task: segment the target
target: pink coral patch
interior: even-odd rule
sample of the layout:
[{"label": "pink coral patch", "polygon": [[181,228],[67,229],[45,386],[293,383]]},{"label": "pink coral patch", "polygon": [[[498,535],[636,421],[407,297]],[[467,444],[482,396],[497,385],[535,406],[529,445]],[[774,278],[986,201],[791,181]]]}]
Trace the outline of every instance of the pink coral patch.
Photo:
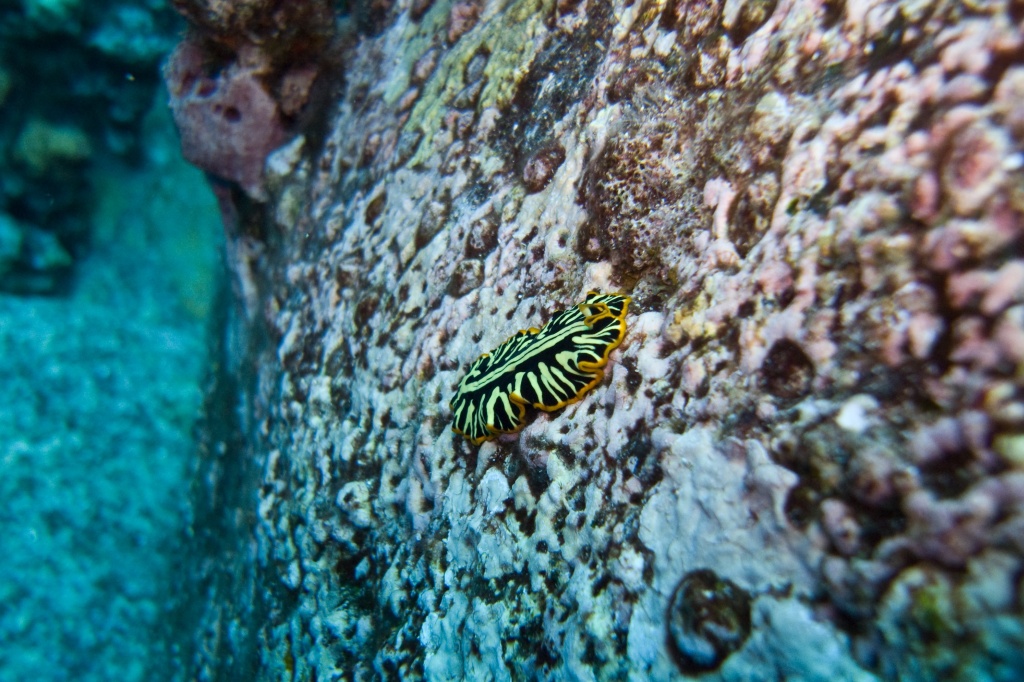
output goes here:
[{"label": "pink coral patch", "polygon": [[205,52],[196,44],[185,40],[173,52],[165,68],[165,77],[170,89],[172,112],[181,137],[182,153],[187,160],[206,171],[222,179],[237,183],[250,197],[259,200],[266,198],[263,182],[263,165],[268,154],[286,141],[287,137],[277,104],[259,80],[259,67],[235,62],[216,75],[208,75]]}]

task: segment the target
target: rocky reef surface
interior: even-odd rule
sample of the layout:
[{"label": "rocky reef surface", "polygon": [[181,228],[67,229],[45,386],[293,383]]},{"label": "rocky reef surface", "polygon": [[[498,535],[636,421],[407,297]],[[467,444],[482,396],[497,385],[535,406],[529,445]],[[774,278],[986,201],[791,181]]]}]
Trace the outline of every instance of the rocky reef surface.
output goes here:
[{"label": "rocky reef surface", "polygon": [[[250,666],[255,679],[678,679],[1019,679],[1024,667],[1024,5],[1011,0],[825,2],[818,0],[423,0],[358,2],[300,63],[314,62],[298,90],[285,88],[288,38],[271,2],[180,2],[198,26],[168,68],[179,126],[197,161],[229,183],[218,188],[241,311],[235,339],[252,353],[236,367],[244,434],[230,453],[242,493],[225,520],[243,538],[212,572],[195,674],[204,679]],[[592,289],[630,294],[626,339],[611,357],[604,382],[562,412],[532,414],[524,430],[475,447],[451,431],[449,401],[469,363],[520,329],[539,326]],[[285,141],[254,174],[231,143],[205,149],[201,124],[246,124],[250,111]],[[208,486],[228,474],[210,464]]]}]

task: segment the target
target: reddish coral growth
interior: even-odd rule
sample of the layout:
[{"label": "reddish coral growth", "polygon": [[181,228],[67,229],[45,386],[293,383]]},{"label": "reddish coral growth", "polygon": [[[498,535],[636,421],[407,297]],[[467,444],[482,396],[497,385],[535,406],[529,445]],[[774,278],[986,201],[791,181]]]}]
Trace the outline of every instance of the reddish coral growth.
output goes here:
[{"label": "reddish coral growth", "polygon": [[565,151],[562,145],[556,142],[546,145],[531,157],[527,162],[522,173],[523,182],[529,192],[534,193],[543,190],[548,184],[565,159]]},{"label": "reddish coral growth", "polygon": [[[243,58],[214,75],[208,74],[204,52],[194,42],[186,41],[178,46],[167,63],[164,73],[171,95],[171,108],[181,136],[182,152],[187,160],[217,177],[237,183],[251,198],[264,199],[263,165],[267,155],[287,139],[278,104],[270,95],[260,81],[261,68],[258,62]],[[243,50],[243,57],[249,57],[251,51]]]},{"label": "reddish coral growth", "polygon": [[410,10],[410,16],[415,21],[419,21],[433,5],[433,0],[413,0]]},{"label": "reddish coral growth", "polygon": [[961,215],[972,215],[981,209],[1006,180],[1004,161],[1012,149],[1012,144],[1002,129],[980,120],[958,131],[952,141],[952,147],[942,175],[943,181],[955,212]]},{"label": "reddish coral growth", "polygon": [[481,4],[476,0],[463,0],[454,4],[449,15],[447,33],[448,42],[453,43],[475,26],[479,19],[481,11]]},{"label": "reddish coral growth", "polygon": [[268,154],[287,140],[293,122],[305,109],[335,29],[333,9],[329,0],[307,0],[283,3],[270,0],[173,0],[174,7],[191,22],[194,31],[172,54],[163,72],[171,94],[171,107],[181,135],[183,155],[192,163],[218,177],[238,184],[251,198],[266,199],[263,184],[263,165]]},{"label": "reddish coral growth", "polygon": [[210,40],[233,52],[239,51],[246,45],[257,45],[276,62],[300,63],[315,60],[333,36],[334,24],[333,11],[329,0],[292,0],[288,2],[273,0],[173,0],[174,8],[200,31],[204,39]]}]

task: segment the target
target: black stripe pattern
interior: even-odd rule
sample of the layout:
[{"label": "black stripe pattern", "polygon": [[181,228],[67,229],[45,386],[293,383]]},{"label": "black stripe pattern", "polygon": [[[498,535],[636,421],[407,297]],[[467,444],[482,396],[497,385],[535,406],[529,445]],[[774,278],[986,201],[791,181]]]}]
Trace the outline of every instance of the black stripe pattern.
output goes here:
[{"label": "black stripe pattern", "polygon": [[631,299],[627,296],[590,291],[583,303],[559,312],[541,329],[533,328],[519,331],[490,353],[485,353],[472,363],[450,403],[453,414],[453,430],[478,445],[501,434],[517,432],[522,428],[527,405],[546,411],[553,411],[580,400],[585,393],[602,381],[604,367],[611,351],[618,347],[625,335],[625,315]]}]

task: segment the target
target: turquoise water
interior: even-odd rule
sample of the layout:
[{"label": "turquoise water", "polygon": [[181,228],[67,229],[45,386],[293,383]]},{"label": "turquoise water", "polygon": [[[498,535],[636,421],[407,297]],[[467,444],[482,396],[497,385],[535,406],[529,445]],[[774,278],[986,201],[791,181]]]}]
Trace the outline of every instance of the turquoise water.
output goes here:
[{"label": "turquoise water", "polygon": [[[201,383],[206,373],[210,313],[218,273],[216,209],[200,174],[176,159],[140,173],[112,166],[97,174],[108,194],[92,218],[104,234],[76,267],[69,293],[57,296],[0,295],[0,501],[0,602],[0,679],[107,679],[115,669],[121,679],[141,679],[171,656],[176,602],[171,596],[188,526],[189,467],[194,451],[192,431],[202,405]],[[194,203],[182,205],[173,185],[191,187]]]},{"label": "turquoise water", "polygon": [[[195,451],[193,430],[201,411],[215,298],[221,284],[220,227],[216,205],[201,173],[184,163],[158,82],[158,61],[181,25],[163,2],[103,5],[55,1],[0,5],[0,308],[0,628],[0,680],[120,680],[173,679],[180,676],[179,609],[189,587],[181,579],[190,527],[189,486]],[[74,83],[52,76],[63,68]]]}]

